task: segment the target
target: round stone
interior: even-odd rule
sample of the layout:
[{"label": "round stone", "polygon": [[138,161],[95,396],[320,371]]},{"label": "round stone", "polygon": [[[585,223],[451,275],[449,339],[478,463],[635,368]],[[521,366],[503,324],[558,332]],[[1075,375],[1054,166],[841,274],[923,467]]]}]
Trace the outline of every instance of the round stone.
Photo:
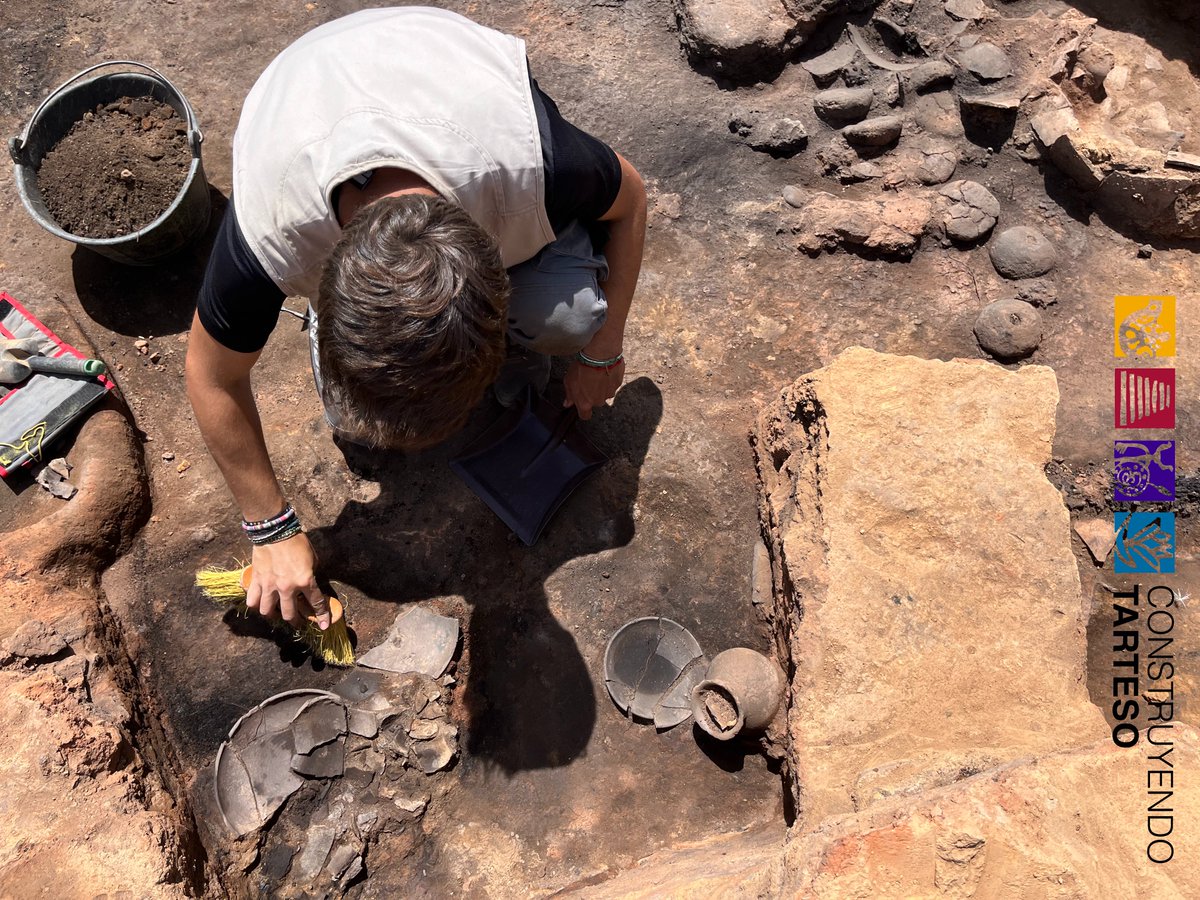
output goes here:
[{"label": "round stone", "polygon": [[952,65],[944,60],[934,60],[920,65],[908,72],[908,79],[910,87],[919,94],[951,86],[955,76],[955,71]]},{"label": "round stone", "polygon": [[784,201],[794,208],[801,208],[806,205],[808,198],[803,189],[796,185],[787,185],[783,188],[782,195]]},{"label": "round stone", "polygon": [[1056,252],[1053,246],[1037,229],[1027,226],[1018,226],[1005,230],[989,244],[989,253],[994,266],[1002,276],[1013,279],[1031,278],[1046,274],[1055,267],[1057,260]]},{"label": "round stone", "polygon": [[989,233],[996,224],[1000,211],[1000,203],[984,186],[975,181],[959,180],[946,185],[940,192],[949,202],[943,220],[947,234],[951,239],[962,242],[976,241]]},{"label": "round stone", "polygon": [[871,88],[865,87],[831,89],[818,93],[813,100],[814,109],[820,116],[841,121],[857,121],[866,116],[873,102],[874,94]]},{"label": "round stone", "polygon": [[1011,298],[996,301],[988,305],[980,312],[974,327],[974,333],[981,348],[999,360],[1016,360],[1030,355],[1039,345],[1043,334],[1041,314],[1027,303]]},{"label": "round stone", "polygon": [[841,132],[847,142],[853,145],[877,147],[887,146],[899,139],[903,130],[903,121],[895,116],[881,116],[868,119],[846,127]]}]

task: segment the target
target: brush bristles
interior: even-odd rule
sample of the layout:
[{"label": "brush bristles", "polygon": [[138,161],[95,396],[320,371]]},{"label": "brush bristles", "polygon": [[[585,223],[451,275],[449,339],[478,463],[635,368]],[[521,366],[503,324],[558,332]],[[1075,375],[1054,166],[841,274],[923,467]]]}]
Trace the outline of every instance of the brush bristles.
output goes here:
[{"label": "brush bristles", "polygon": [[[355,658],[344,614],[323,632],[316,623],[309,621],[299,631],[283,621],[272,623],[275,628],[294,632],[295,639],[305,644],[312,653],[330,665],[341,667],[354,666]],[[236,607],[240,614],[246,615],[249,611],[246,605],[246,591],[242,584],[246,566],[234,569],[223,569],[216,567],[207,567],[196,574],[195,584],[207,599],[224,608]]]},{"label": "brush bristles", "polygon": [[242,577],[245,567],[228,570],[212,566],[202,570],[196,574],[195,584],[209,600],[223,606],[236,601],[244,601],[246,592],[242,585]]},{"label": "brush bristles", "polygon": [[354,666],[355,656],[344,617],[331,624],[327,630],[323,631],[314,623],[308,622],[303,630],[295,637],[303,642],[315,654],[331,665],[341,667]]}]

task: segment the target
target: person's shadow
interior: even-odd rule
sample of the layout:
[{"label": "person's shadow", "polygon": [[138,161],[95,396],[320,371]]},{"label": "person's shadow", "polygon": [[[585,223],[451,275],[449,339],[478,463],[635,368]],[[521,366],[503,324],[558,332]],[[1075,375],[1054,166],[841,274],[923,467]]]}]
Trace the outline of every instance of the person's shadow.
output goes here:
[{"label": "person's shadow", "polygon": [[642,377],[626,385],[608,408],[580,427],[611,459],[563,505],[534,548],[523,547],[493,513],[448,469],[448,460],[462,450],[470,434],[419,456],[343,449],[350,464],[380,484],[380,496],[369,502],[350,501],[332,525],[316,529],[310,535],[321,560],[321,576],[348,584],[375,599],[402,603],[460,594],[471,607],[458,674],[465,677],[468,726],[464,741],[470,756],[507,773],[565,765],[580,755],[589,742],[597,716],[594,682],[573,636],[557,621],[549,607],[545,581],[568,560],[628,544],[634,533],[633,507],[648,444],[662,416],[662,394],[650,379]]}]

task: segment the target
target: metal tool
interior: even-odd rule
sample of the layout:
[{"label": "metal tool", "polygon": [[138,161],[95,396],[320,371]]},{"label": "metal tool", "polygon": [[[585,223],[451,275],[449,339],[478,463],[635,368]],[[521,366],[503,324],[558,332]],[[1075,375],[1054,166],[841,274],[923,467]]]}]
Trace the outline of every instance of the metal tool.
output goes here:
[{"label": "metal tool", "polygon": [[106,365],[100,359],[81,359],[73,356],[47,357],[39,353],[40,339],[35,338],[0,340],[0,384],[18,384],[36,373],[89,377],[101,375],[106,372]]}]

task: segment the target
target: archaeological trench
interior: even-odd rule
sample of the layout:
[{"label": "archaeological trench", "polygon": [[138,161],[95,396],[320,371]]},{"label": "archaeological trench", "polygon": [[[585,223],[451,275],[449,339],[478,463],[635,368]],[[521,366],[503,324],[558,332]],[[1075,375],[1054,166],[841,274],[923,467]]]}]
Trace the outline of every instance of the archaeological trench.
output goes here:
[{"label": "archaeological trench", "polygon": [[[311,383],[306,336],[285,316],[256,370],[255,391],[280,478],[309,528],[323,576],[347,605],[360,656],[385,640],[399,613],[415,608],[456,621],[462,634],[438,676],[327,667],[260,622],[215,609],[192,586],[197,570],[246,558],[237,513],[183,397],[183,365],[196,289],[231,186],[230,142],[243,97],[270,58],[309,28],[368,5],[360,2],[28,0],[0,4],[0,125],[15,136],[54,86],[95,61],[133,58],[162,69],[187,95],[200,119],[213,220],[202,240],[154,268],[123,267],[43,231],[23,209],[10,178],[1,191],[0,285],[68,341],[106,360],[118,388],[54,446],[78,492],[64,501],[18,471],[0,492],[0,731],[0,897],[1045,897],[1200,897],[1200,736],[1193,707],[1200,650],[1187,588],[1197,580],[1194,388],[1200,379],[1192,285],[1200,268],[1200,14],[1168,0],[536,0],[445,5],[526,40],[534,75],[571,119],[627,155],[645,176],[651,205],[646,255],[628,338],[625,388],[585,428],[610,461],[567,502],[536,546],[524,548],[446,466],[495,412],[483,409],[463,434],[423,454],[344,455],[332,442]],[[1130,748],[1114,743],[1114,601],[1151,577],[1116,573],[1112,552],[1113,296],[1177,296],[1177,502],[1177,532],[1171,591],[1173,699],[1168,755],[1143,730]],[[665,730],[621,715],[604,688],[605,644],[625,621],[661,615],[690,629],[706,656],[743,646],[778,660],[787,681],[779,713],[764,732],[720,743],[687,722]],[[235,725],[269,737],[279,775],[244,816],[219,809],[213,781],[218,754],[250,769],[250,754],[221,748]],[[1151,861],[1147,772],[1170,768],[1170,861]],[[305,702],[258,708],[289,690]]]}]

